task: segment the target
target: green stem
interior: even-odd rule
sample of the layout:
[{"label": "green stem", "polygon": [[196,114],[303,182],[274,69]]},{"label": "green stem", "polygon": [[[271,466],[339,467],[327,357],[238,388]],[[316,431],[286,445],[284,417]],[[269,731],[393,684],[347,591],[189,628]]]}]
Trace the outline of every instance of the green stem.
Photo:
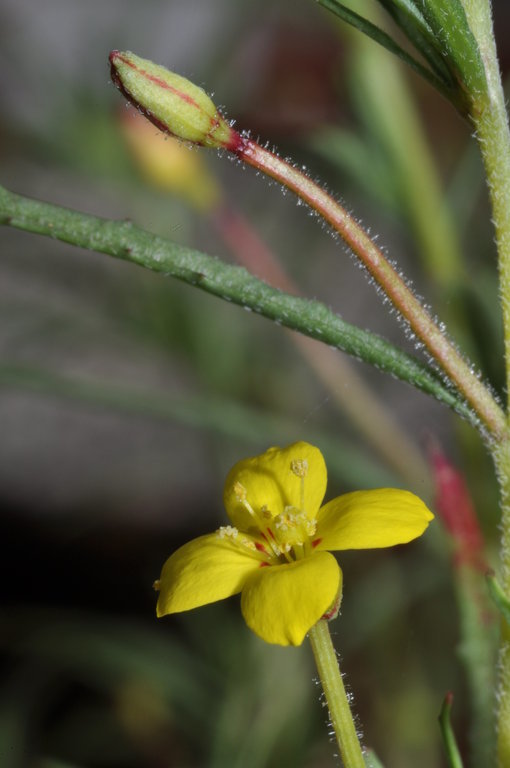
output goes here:
[{"label": "green stem", "polygon": [[490,195],[499,263],[501,299],[503,314],[507,377],[507,392],[510,392],[510,132],[493,31],[490,3],[486,0],[463,0],[467,18],[478,44],[485,70],[487,88],[485,92],[473,95],[471,114],[484,163]]},{"label": "green stem", "polygon": [[321,620],[309,631],[309,637],[318,671],[328,706],[331,720],[336,736],[342,760],[345,768],[366,768],[360,743],[358,739],[336,654],[331,638],[327,621]]},{"label": "green stem", "polygon": [[[507,768],[510,764],[510,625],[502,618],[498,671],[499,676],[497,692],[498,709],[497,714],[497,755],[499,768]],[[510,596],[510,446],[508,442],[499,447],[496,456],[496,462],[500,483],[502,500],[501,505],[502,510],[501,531],[501,587],[506,597]]]},{"label": "green stem", "polygon": [[474,425],[479,426],[472,412],[453,390],[444,385],[430,368],[375,334],[360,329],[345,322],[322,303],[289,295],[270,287],[241,268],[232,266],[212,257],[184,247],[140,229],[129,222],[112,221],[68,210],[62,207],[36,201],[9,192],[0,186],[0,223],[35,233],[42,234],[83,248],[108,254],[183,281],[209,293],[248,309],[300,333],[342,350],[426,392],[455,410]]},{"label": "green stem", "polygon": [[314,210],[342,237],[401,315],[407,321],[412,332],[425,347],[450,380],[462,394],[492,435],[497,438],[504,434],[506,424],[503,412],[488,389],[473,371],[431,316],[416,297],[399,274],[365,231],[337,201],[301,171],[250,139],[244,139],[243,144],[236,151],[240,158],[293,191]]},{"label": "green stem", "polygon": [[463,768],[463,763],[451,725],[450,718],[453,699],[453,695],[449,692],[444,700],[439,719],[440,726],[448,761],[448,768]]},{"label": "green stem", "polygon": [[[510,132],[492,25],[491,9],[489,0],[462,0],[468,21],[477,41],[484,67],[487,86],[484,92],[472,94],[471,114],[484,164],[488,183],[497,248],[500,280],[500,290],[504,330],[507,392],[510,392]],[[499,662],[499,679],[497,695],[498,707],[498,767],[505,768],[510,765],[510,626],[502,620]],[[499,477],[502,501],[501,584],[504,594],[510,598],[510,448],[507,440],[502,442],[495,450],[494,454]]]}]

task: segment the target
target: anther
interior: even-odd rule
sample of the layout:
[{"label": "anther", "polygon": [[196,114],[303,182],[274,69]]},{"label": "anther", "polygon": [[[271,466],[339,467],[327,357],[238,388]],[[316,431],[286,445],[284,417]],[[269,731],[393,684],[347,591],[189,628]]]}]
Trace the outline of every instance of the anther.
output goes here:
[{"label": "anther", "polygon": [[303,478],[307,475],[308,469],[308,461],[305,459],[295,459],[291,461],[291,470],[297,477]]},{"label": "anther", "polygon": [[159,591],[161,583],[159,579],[154,581],[152,587],[155,591]]},{"label": "anther", "polygon": [[242,503],[246,501],[247,497],[247,493],[246,489],[240,482],[236,482],[234,486],[234,492],[238,501]]},{"label": "anther", "polygon": [[238,535],[238,529],[232,526],[222,526],[217,530],[217,535],[222,539],[227,538],[236,539]]}]

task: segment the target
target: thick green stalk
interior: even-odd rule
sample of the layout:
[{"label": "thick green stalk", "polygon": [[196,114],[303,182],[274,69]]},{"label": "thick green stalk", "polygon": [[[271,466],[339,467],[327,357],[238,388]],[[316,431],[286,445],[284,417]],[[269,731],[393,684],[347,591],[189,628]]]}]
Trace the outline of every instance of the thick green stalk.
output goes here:
[{"label": "thick green stalk", "polygon": [[473,413],[452,389],[445,386],[430,368],[387,342],[381,337],[348,324],[322,303],[289,295],[270,287],[241,268],[232,266],[212,257],[184,247],[140,229],[129,222],[107,220],[19,196],[0,187],[0,223],[31,232],[41,234],[84,248],[108,254],[175,278],[257,313],[278,323],[341,350],[394,375],[438,399],[479,427]]},{"label": "thick green stalk", "polygon": [[[499,675],[497,694],[498,711],[497,716],[497,748],[498,768],[508,768],[510,764],[510,628],[506,621],[502,618],[498,669]],[[500,483],[502,500],[501,543],[501,586],[508,600],[510,593],[510,445],[508,441],[500,446],[496,454],[496,462]]]},{"label": "thick green stalk", "polygon": [[471,114],[484,163],[489,190],[498,256],[500,276],[500,291],[503,315],[507,376],[507,392],[510,392],[510,134],[507,114],[492,26],[491,10],[489,0],[463,0],[467,17],[478,44],[485,70],[487,88],[485,92],[473,94]]},{"label": "thick green stalk", "polygon": [[332,725],[335,732],[342,760],[345,768],[366,768],[361,747],[357,735],[334,647],[331,638],[327,620],[321,620],[309,631],[309,638],[329,710]]},{"label": "thick green stalk", "polygon": [[[472,105],[471,114],[484,163],[489,190],[498,256],[505,345],[507,392],[510,392],[510,132],[492,25],[491,9],[489,0],[463,0],[468,21],[477,41],[484,67],[487,87],[484,92],[472,94]],[[499,661],[498,708],[498,768],[507,768],[510,764],[510,630],[506,622],[502,621],[501,640]],[[502,495],[501,585],[506,596],[510,598],[510,448],[507,440],[498,445],[495,455]]]}]

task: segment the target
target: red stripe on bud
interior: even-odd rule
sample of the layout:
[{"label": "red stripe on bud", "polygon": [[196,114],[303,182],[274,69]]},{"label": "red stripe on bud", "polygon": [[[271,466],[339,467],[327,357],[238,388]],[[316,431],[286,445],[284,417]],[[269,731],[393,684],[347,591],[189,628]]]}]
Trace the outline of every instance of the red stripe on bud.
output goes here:
[{"label": "red stripe on bud", "polygon": [[184,141],[215,148],[225,148],[236,153],[244,141],[218,111],[212,101],[203,89],[184,78],[150,61],[139,57],[132,53],[113,50],[109,56],[112,83],[118,88],[128,101],[132,104],[159,129]]}]

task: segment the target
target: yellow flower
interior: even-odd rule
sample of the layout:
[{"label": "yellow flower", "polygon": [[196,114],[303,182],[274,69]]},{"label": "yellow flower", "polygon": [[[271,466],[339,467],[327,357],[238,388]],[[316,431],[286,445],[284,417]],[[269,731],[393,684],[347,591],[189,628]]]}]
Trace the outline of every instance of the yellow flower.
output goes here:
[{"label": "yellow flower", "polygon": [[155,588],[160,592],[157,607],[157,616],[188,610],[241,593],[241,609],[247,625],[265,641],[285,645],[299,645],[312,626],[339,604],[342,586],[342,573],[334,556],[328,551],[385,547],[409,542],[422,534],[434,517],[422,501],[410,492],[386,488],[345,494],[321,506],[326,489],[327,473],[323,457],[319,449],[305,442],[297,442],[282,449],[273,447],[261,455],[240,461],[229,473],[224,487],[224,504],[231,523],[216,532],[193,540],[176,551],[166,562]]}]

